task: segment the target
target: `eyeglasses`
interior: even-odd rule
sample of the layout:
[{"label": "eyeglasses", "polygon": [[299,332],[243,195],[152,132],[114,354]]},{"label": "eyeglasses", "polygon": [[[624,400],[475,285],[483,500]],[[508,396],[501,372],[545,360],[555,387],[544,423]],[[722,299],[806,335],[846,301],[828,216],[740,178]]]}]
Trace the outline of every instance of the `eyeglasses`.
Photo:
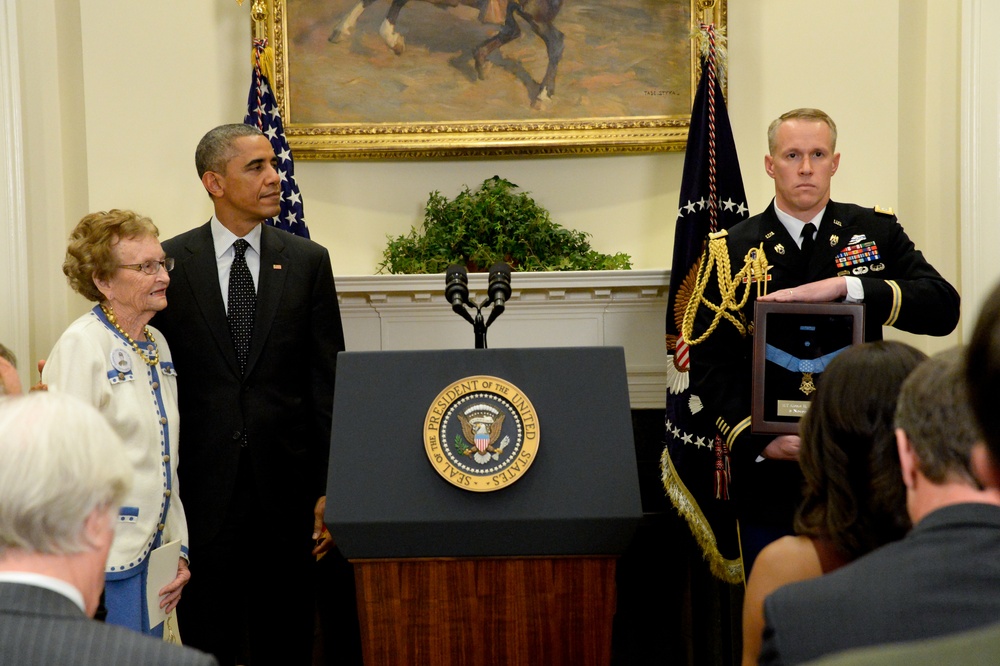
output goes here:
[{"label": "eyeglasses", "polygon": [[125,268],[142,272],[148,275],[156,275],[159,271],[161,267],[168,272],[172,271],[176,261],[171,257],[166,257],[163,261],[149,260],[139,264],[118,265],[118,268]]}]

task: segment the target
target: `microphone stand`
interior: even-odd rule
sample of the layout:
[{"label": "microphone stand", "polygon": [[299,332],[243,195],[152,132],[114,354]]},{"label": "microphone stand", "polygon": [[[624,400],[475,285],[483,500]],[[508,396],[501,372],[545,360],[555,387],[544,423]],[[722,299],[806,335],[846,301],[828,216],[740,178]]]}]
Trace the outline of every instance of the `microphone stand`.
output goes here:
[{"label": "microphone stand", "polygon": [[[494,265],[489,274],[488,297],[478,305],[469,298],[467,270],[460,265],[452,265],[446,272],[446,285],[445,294],[455,312],[474,325],[475,349],[487,349],[487,329],[504,310],[506,300],[511,296],[510,283],[510,268],[505,264],[499,263]],[[485,321],[481,310],[490,304],[494,304],[489,319]],[[465,308],[475,308],[475,318]]]},{"label": "microphone stand", "polygon": [[475,349],[487,349],[487,326],[484,321],[481,310],[482,307],[489,303],[488,299],[482,306],[478,305],[474,323]]}]

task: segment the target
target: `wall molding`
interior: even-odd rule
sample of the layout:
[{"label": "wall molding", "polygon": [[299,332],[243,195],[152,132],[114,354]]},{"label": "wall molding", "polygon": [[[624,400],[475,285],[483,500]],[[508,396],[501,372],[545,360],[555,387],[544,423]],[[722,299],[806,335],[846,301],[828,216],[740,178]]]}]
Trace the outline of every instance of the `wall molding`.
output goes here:
[{"label": "wall molding", "polygon": [[964,314],[963,341],[968,342],[978,313],[986,297],[1000,278],[1000,161],[1000,48],[996,36],[1000,23],[1000,4],[993,0],[963,0],[962,10],[961,123],[961,288]]},{"label": "wall molding", "polygon": [[[512,273],[512,295],[503,314],[491,325],[487,337],[490,348],[621,346],[625,351],[631,406],[635,409],[661,409],[665,407],[667,359],[663,340],[669,270],[640,270],[536,273]],[[472,326],[452,311],[444,296],[444,275],[339,276],[337,286],[348,351],[363,351],[472,348],[475,344]],[[469,275],[470,299],[480,304],[487,296],[487,274]]]},{"label": "wall molding", "polygon": [[26,216],[20,83],[16,2],[0,2],[0,184],[0,239],[0,308],[0,342],[11,348],[19,358],[19,369],[23,384],[28,380],[29,319]]}]

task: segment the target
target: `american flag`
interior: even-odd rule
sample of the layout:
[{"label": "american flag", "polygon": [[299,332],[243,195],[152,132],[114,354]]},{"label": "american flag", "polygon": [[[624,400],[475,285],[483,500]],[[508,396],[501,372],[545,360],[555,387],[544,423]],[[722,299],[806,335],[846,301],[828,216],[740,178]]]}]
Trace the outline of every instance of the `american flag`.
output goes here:
[{"label": "american flag", "polygon": [[294,174],[294,166],[291,150],[285,137],[282,120],[268,79],[261,65],[262,56],[266,47],[266,40],[254,40],[253,48],[254,62],[251,84],[248,97],[247,112],[243,123],[255,126],[267,136],[278,159],[278,173],[281,179],[281,200],[279,217],[266,220],[267,224],[306,238],[311,237],[304,219],[302,198]]}]

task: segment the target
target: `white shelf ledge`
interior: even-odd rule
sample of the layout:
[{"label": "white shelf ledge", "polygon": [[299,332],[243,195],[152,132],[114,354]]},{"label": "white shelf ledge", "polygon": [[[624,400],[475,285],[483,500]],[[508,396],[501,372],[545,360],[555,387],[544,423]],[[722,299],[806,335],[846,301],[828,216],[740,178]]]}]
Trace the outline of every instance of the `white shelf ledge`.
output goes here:
[{"label": "white shelf ledge", "polygon": [[[665,405],[667,356],[664,347],[664,328],[669,270],[640,270],[534,273],[512,273],[512,295],[503,314],[489,327],[488,343],[491,348],[590,346],[622,346],[625,351],[631,406],[635,409],[662,409]],[[338,276],[337,282],[347,346],[349,351],[403,350],[471,348],[475,345],[472,327],[453,312],[444,297],[444,275],[414,275]],[[487,274],[469,274],[470,298],[479,303],[487,294]]]}]

